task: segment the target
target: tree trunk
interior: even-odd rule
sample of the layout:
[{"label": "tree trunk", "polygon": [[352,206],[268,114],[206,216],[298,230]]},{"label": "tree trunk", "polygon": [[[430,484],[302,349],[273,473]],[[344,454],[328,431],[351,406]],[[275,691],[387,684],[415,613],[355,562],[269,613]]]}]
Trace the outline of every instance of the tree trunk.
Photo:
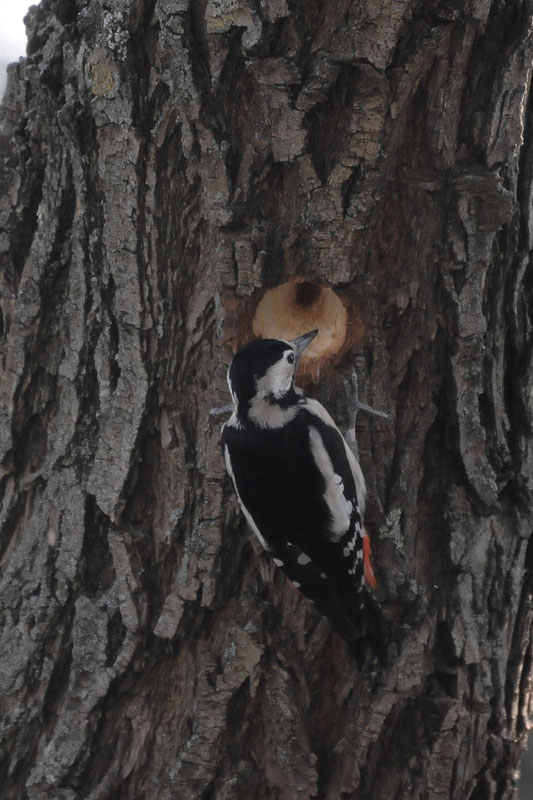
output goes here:
[{"label": "tree trunk", "polygon": [[[2,112],[2,305],[0,610],[0,779],[5,799],[227,800],[513,798],[528,710],[531,657],[531,537],[533,242],[532,0],[359,0],[115,0],[44,0],[30,14],[28,58],[12,68]],[[233,348],[252,337],[256,307],[267,289],[297,278],[337,293],[349,318],[343,349],[307,379],[311,392],[343,423],[343,379],[356,364],[362,399],[391,412],[389,422],[359,415],[358,432],[362,466],[370,490],[367,514],[381,601],[393,631],[387,667],[368,659],[360,670],[345,644],[263,556],[239,514],[219,449],[220,422],[209,411],[229,401],[224,374]]]}]

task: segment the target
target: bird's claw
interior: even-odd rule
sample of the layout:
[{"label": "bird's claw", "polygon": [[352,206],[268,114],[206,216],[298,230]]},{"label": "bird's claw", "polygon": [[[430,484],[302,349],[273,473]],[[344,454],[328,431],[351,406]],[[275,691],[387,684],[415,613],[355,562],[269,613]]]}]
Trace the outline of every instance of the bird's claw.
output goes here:
[{"label": "bird's claw", "polygon": [[344,379],[344,384],[346,396],[348,417],[348,428],[345,437],[347,441],[358,458],[358,448],[355,427],[358,411],[361,410],[374,416],[383,419],[388,419],[389,415],[385,412],[374,408],[364,403],[359,400],[357,374],[355,368],[352,368],[351,376],[349,380]]},{"label": "bird's claw", "polygon": [[348,379],[343,379],[345,391],[349,423],[349,427],[355,427],[355,422],[360,405],[358,391],[358,381],[356,372],[353,367],[349,381]]},{"label": "bird's claw", "polygon": [[389,419],[389,414],[381,410],[376,409],[364,403],[358,402],[358,409],[370,414],[376,417],[383,419]]},{"label": "bird's claw", "polygon": [[222,407],[212,407],[209,412],[209,415],[214,417],[219,416],[232,412],[234,408],[233,404],[229,404]]}]

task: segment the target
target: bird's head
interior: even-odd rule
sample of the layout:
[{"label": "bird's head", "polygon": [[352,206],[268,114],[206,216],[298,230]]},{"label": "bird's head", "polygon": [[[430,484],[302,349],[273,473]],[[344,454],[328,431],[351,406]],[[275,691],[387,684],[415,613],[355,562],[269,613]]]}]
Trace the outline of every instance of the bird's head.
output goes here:
[{"label": "bird's head", "polygon": [[228,384],[235,406],[241,413],[246,411],[254,399],[261,399],[271,403],[283,405],[292,402],[295,394],[293,384],[295,374],[300,356],[317,334],[317,329],[289,341],[278,339],[260,339],[252,341],[235,354],[228,371]]}]

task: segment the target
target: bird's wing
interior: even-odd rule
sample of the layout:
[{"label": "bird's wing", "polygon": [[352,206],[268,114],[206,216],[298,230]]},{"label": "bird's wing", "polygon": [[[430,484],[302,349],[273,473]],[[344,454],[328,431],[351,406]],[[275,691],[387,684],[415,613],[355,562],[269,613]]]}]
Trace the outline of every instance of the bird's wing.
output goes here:
[{"label": "bird's wing", "polygon": [[362,529],[355,478],[346,451],[344,439],[321,405],[322,414],[311,413],[302,405],[299,413],[290,425],[275,431],[245,431],[226,425],[223,436],[223,446],[227,469],[234,483],[240,505],[252,529],[275,562],[293,583],[316,607],[345,639],[353,640],[363,635],[368,627],[367,605],[373,608],[375,604],[364,586],[364,570]]},{"label": "bird's wing", "polygon": [[295,588],[314,604],[318,611],[326,617],[340,634],[347,640],[357,639],[365,633],[365,620],[364,611],[366,596],[354,589],[347,598],[344,583],[335,580],[335,576],[328,574],[303,550],[292,542],[289,542],[272,554],[274,563],[283,570]]},{"label": "bird's wing", "polygon": [[355,486],[358,506],[362,517],[364,512],[366,497],[366,487],[363,475],[358,460],[327,411],[318,401],[306,396],[303,401],[304,407],[310,417],[317,420],[330,430],[330,434],[327,438],[328,444],[331,449],[341,473],[349,469]]},{"label": "bird's wing", "polygon": [[324,482],[323,498],[329,510],[330,520],[327,530],[329,542],[325,563],[338,561],[337,570],[354,590],[358,591],[364,584],[363,534],[361,513],[358,501],[357,481],[347,454],[345,441],[324,408],[314,401],[307,419],[311,451]]},{"label": "bird's wing", "polygon": [[269,544],[267,542],[258,527],[252,515],[242,500],[232,466],[229,448],[227,443],[223,439],[223,451],[226,469],[233,483],[239,505],[251,529],[255,534],[264,549],[270,550]]}]

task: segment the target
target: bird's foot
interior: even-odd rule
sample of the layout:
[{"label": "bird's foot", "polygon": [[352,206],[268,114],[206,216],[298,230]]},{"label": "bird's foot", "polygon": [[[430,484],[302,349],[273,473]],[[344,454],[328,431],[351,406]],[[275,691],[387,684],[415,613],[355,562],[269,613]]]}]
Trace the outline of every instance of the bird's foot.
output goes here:
[{"label": "bird's foot", "polygon": [[222,407],[212,407],[209,412],[210,416],[220,416],[232,412],[234,409],[234,404],[229,404]]},{"label": "bird's foot", "polygon": [[345,391],[347,403],[348,421],[348,428],[345,435],[346,440],[357,457],[358,457],[358,448],[355,427],[357,415],[360,410],[382,419],[387,419],[389,415],[385,412],[375,409],[359,400],[358,387],[358,381],[356,372],[353,367],[350,380],[344,380]]}]

